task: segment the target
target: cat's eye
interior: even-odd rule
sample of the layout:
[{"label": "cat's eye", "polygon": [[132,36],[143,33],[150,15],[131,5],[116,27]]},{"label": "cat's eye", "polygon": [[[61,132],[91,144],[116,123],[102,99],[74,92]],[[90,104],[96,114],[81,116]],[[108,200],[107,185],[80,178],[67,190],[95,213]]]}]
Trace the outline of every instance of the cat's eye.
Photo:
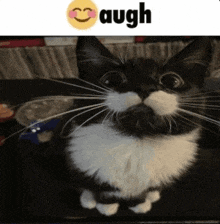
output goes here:
[{"label": "cat's eye", "polygon": [[160,84],[167,88],[173,89],[182,87],[184,84],[184,82],[182,78],[177,74],[173,72],[168,72],[170,73],[166,73],[160,76],[159,81]]},{"label": "cat's eye", "polygon": [[121,85],[122,84],[127,82],[127,79],[125,75],[123,74],[125,73],[114,71],[110,71],[105,74],[100,78],[100,82],[104,85],[110,88],[115,87],[117,87]]}]

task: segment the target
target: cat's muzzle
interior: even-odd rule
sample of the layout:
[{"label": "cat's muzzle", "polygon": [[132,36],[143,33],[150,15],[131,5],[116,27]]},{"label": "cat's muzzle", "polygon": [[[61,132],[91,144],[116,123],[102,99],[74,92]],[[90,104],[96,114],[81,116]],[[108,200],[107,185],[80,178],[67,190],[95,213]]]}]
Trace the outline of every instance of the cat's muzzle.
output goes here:
[{"label": "cat's muzzle", "polygon": [[125,111],[123,112],[118,113],[116,119],[114,120],[118,127],[125,133],[136,136],[141,137],[148,135],[156,135],[161,132],[164,132],[164,123],[160,117],[154,113],[154,111],[149,107],[141,103],[139,104],[131,107]]}]

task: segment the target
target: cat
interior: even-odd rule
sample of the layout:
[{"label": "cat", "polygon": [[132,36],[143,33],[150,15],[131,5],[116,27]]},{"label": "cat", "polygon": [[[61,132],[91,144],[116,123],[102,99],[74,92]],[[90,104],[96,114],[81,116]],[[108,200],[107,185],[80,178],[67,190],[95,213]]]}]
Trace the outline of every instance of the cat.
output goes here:
[{"label": "cat", "polygon": [[165,64],[159,64],[152,59],[137,58],[124,60],[113,55],[96,37],[78,37],[76,52],[80,86],[74,93],[82,98],[76,97],[73,110],[77,114],[65,117],[55,131],[53,147],[64,150],[68,168],[74,185],[81,190],[80,202],[82,207],[88,209],[96,209],[102,214],[108,216],[116,214],[121,204],[126,205],[132,212],[140,214],[150,211],[152,204],[160,200],[161,194],[164,187],[171,185],[183,175],[192,167],[196,160],[196,156],[199,150],[201,139],[205,132],[203,126],[206,121],[206,97],[202,97],[204,80],[208,73],[208,69],[212,56],[212,45],[208,37],[198,38],[187,46],[180,52],[172,57]]}]

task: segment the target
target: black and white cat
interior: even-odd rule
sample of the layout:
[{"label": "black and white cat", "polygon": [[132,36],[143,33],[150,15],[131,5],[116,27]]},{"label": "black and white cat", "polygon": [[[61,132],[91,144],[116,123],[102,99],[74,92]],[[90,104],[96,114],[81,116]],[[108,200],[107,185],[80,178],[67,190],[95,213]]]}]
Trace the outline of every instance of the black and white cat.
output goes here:
[{"label": "black and white cat", "polygon": [[[64,148],[73,183],[82,190],[80,200],[82,207],[89,209],[96,209],[102,214],[109,216],[117,213],[121,203],[127,205],[129,209],[136,213],[145,213],[151,209],[152,203],[160,199],[160,193],[164,186],[171,184],[182,175],[194,164],[199,147],[199,142],[203,134],[203,120],[206,109],[206,97],[201,97],[204,81],[212,54],[212,47],[209,38],[199,38],[169,60],[164,65],[160,65],[151,59],[136,58],[123,61],[117,58],[94,37],[79,37],[76,50],[79,73],[79,79],[83,85],[79,94],[85,98],[75,100],[74,109],[79,112],[72,119],[71,128],[65,128],[69,137],[56,142],[56,147]],[[195,102],[196,97],[200,100]],[[55,136],[56,140],[60,136]]]}]

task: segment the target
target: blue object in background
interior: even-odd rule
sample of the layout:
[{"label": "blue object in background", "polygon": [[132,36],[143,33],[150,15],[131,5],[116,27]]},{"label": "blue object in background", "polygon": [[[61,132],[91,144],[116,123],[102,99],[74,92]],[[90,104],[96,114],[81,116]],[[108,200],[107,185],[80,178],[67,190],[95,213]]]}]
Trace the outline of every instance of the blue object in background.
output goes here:
[{"label": "blue object in background", "polygon": [[30,126],[31,125],[34,125],[30,127],[30,131],[24,132],[19,136],[19,139],[22,140],[27,139],[25,140],[30,140],[32,143],[37,144],[39,145],[40,143],[38,139],[38,134],[43,132],[46,131],[50,131],[54,129],[60,120],[61,119],[53,119],[46,123],[35,121],[31,122]]}]

